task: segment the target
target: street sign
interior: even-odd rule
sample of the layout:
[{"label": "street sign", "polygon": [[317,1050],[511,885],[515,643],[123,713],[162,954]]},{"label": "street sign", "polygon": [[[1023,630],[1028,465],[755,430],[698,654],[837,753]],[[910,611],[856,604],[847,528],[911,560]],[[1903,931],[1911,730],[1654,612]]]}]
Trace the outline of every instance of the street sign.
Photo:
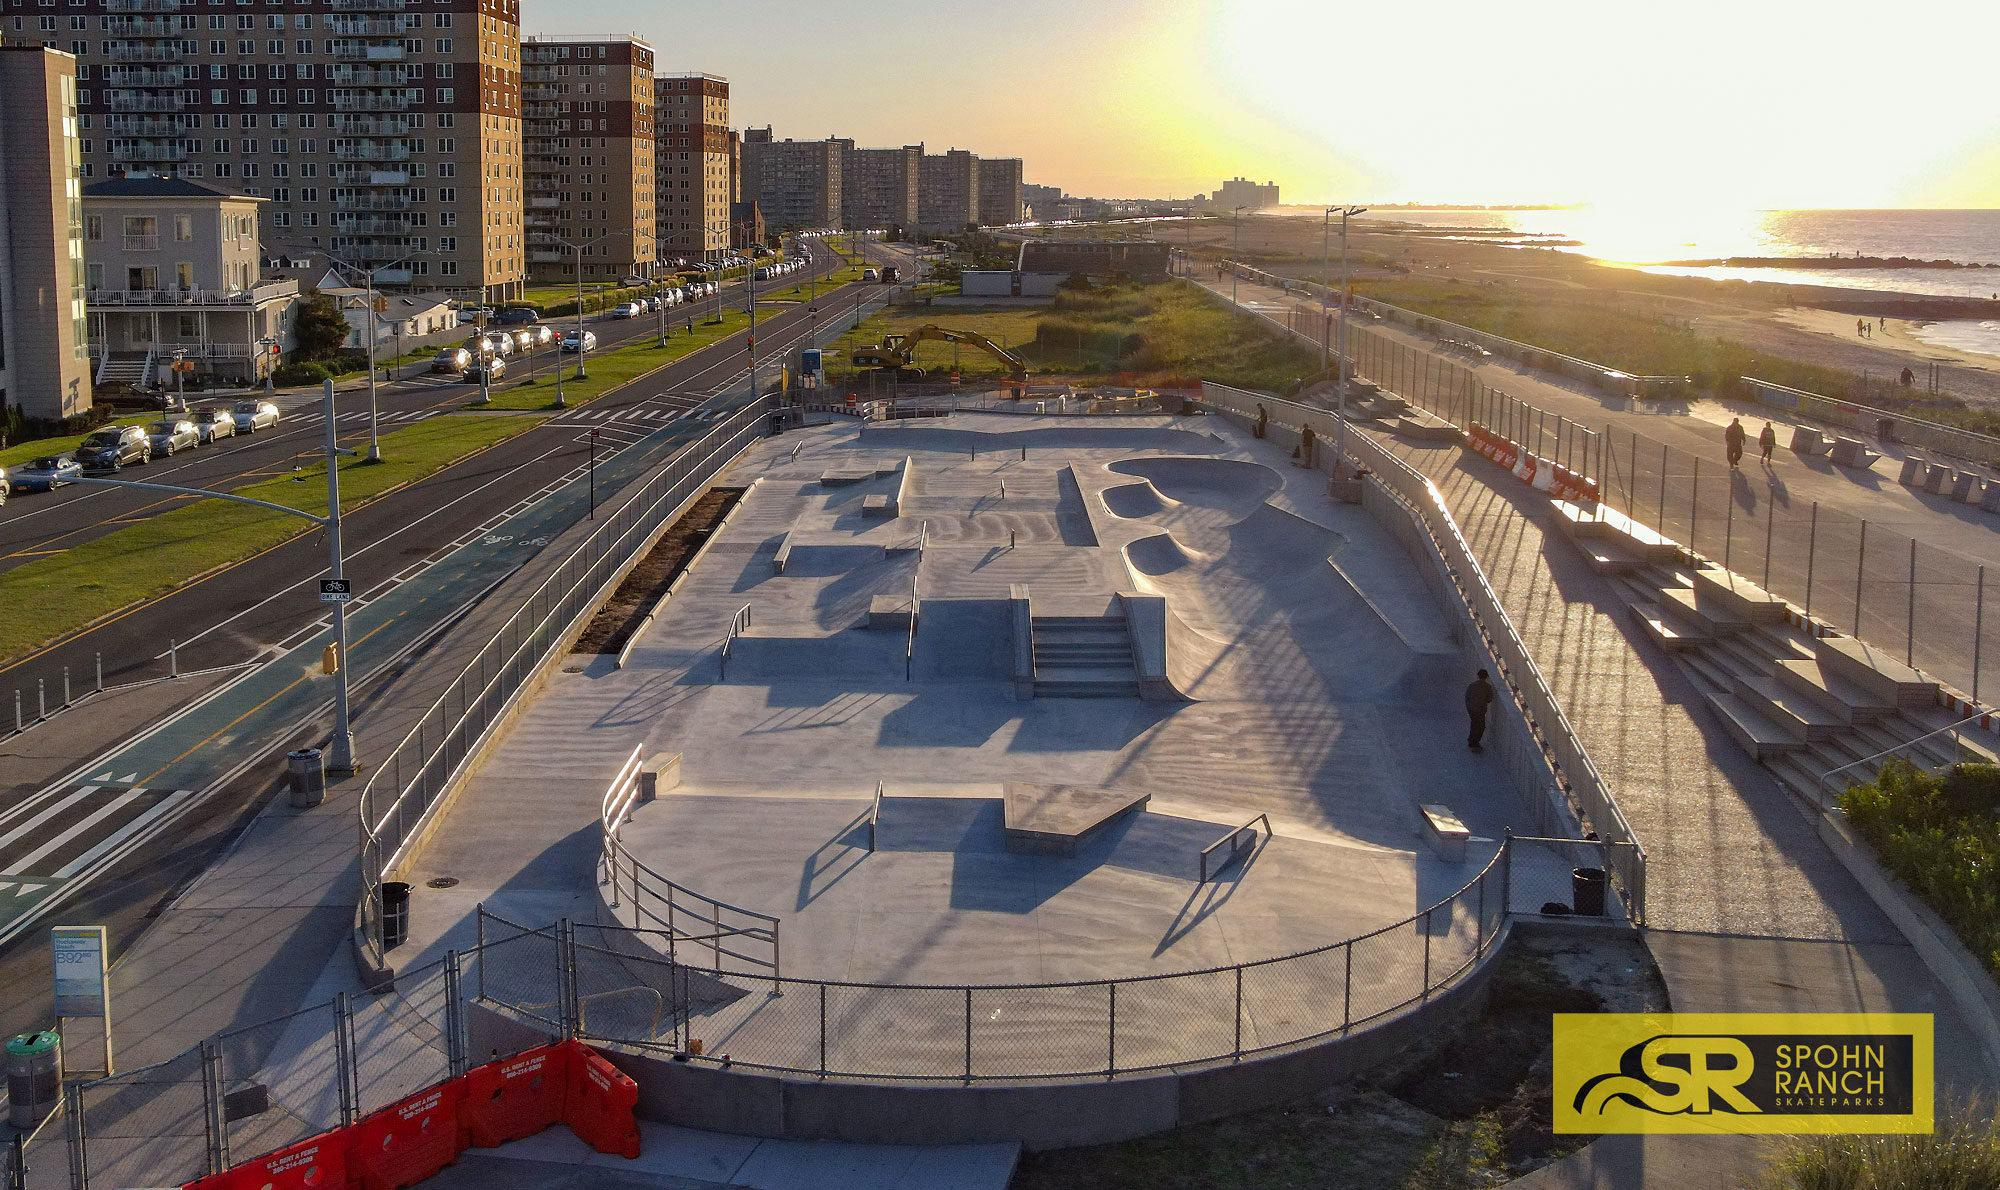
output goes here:
[{"label": "street sign", "polygon": [[322,579],[319,583],[319,601],[329,603],[343,603],[352,600],[351,581],[344,579]]},{"label": "street sign", "polygon": [[103,1016],[108,998],[105,959],[105,929],[101,926],[58,926],[51,930],[56,1015],[61,1016]]}]

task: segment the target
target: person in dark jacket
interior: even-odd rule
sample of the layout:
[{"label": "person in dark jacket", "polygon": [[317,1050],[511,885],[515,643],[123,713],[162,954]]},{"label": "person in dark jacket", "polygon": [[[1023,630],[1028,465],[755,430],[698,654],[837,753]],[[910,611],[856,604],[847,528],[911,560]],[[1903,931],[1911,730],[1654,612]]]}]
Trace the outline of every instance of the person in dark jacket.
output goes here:
[{"label": "person in dark jacket", "polygon": [[1767,466],[1771,464],[1774,450],[1777,443],[1777,435],[1773,424],[1767,421],[1760,432],[1758,440],[1760,445],[1761,461]]},{"label": "person in dark jacket", "polygon": [[1483,751],[1481,742],[1485,731],[1488,712],[1495,695],[1494,690],[1488,679],[1488,672],[1484,669],[1479,669],[1476,677],[1466,688],[1464,698],[1469,721],[1468,747],[1475,752]]},{"label": "person in dark jacket", "polygon": [[1733,469],[1738,466],[1743,455],[1747,433],[1739,418],[1734,418],[1725,431],[1725,440],[1729,465]]}]

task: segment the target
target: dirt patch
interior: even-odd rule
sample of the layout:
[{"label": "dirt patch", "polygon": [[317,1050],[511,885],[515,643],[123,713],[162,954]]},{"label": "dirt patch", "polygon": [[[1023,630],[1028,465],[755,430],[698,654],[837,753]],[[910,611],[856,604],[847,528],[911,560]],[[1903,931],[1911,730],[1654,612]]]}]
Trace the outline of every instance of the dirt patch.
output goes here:
[{"label": "dirt patch", "polygon": [[1485,1009],[1457,1033],[1405,1054],[1396,1066],[1368,1080],[1306,1100],[1126,1143],[1026,1155],[1014,1185],[1021,1190],[1083,1190],[1088,1187],[1255,1189],[1297,1187],[1439,1190],[1499,1185],[1577,1149],[1589,1139],[1551,1133],[1550,1013],[1570,1011],[1664,1011],[1667,995],[1642,940],[1633,935],[1593,931],[1572,936],[1514,938],[1495,973]]},{"label": "dirt patch", "polygon": [[614,654],[620,651],[649,611],[710,537],[747,489],[738,487],[710,489],[664,534],[644,559],[633,569],[597,613],[572,650],[573,654]]}]

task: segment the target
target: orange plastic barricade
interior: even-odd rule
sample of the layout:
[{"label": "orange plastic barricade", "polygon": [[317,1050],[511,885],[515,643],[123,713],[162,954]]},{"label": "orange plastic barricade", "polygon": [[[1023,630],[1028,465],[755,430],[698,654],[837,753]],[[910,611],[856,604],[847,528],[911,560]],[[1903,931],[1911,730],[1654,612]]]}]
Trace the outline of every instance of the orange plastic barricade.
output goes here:
[{"label": "orange plastic barricade", "polygon": [[577,1136],[597,1151],[636,1159],[640,1153],[640,1141],[634,1113],[638,1091],[637,1083],[586,1046],[571,1042],[568,1089],[563,1118]]},{"label": "orange plastic barricade", "polygon": [[472,1069],[466,1076],[460,1114],[470,1145],[485,1148],[529,1136],[563,1120],[569,1067],[574,1056],[556,1045],[545,1045]]},{"label": "orange plastic barricade", "polygon": [[348,1130],[341,1129],[316,1136],[238,1165],[227,1171],[186,1184],[185,1190],[346,1190]]},{"label": "orange plastic barricade", "polygon": [[455,1162],[464,1145],[458,1118],[465,1080],[457,1078],[412,1095],[358,1121],[350,1130],[354,1138],[349,1167],[358,1175],[359,1190],[394,1190],[420,1182]]}]

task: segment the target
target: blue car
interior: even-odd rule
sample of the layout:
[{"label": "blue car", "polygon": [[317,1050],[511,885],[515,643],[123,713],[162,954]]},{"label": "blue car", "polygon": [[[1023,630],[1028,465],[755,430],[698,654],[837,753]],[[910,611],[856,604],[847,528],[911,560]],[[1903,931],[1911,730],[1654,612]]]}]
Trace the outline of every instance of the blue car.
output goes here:
[{"label": "blue car", "polygon": [[63,484],[72,482],[82,474],[82,468],[70,454],[36,458],[8,473],[8,479],[15,491],[47,491]]}]

